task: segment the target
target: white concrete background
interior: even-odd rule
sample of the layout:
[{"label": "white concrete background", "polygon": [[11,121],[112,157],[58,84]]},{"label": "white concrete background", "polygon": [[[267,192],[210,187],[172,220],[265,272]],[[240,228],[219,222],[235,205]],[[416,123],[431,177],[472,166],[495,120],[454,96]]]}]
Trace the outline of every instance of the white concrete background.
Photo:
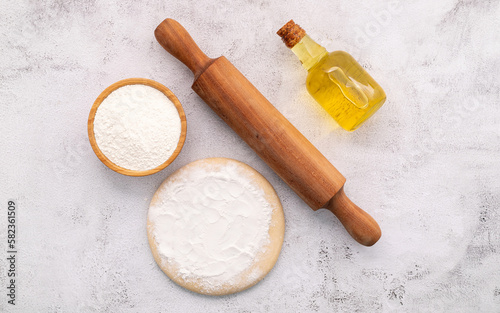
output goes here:
[{"label": "white concrete background", "polygon": [[[78,1],[48,0],[0,2],[0,241],[0,312],[453,312],[500,312],[500,32],[500,2],[452,0],[432,1],[279,1],[259,0],[237,1]],[[148,248],[145,226],[149,200],[161,182],[173,171],[194,160],[208,157],[228,157],[243,161],[261,172],[274,186],[284,205],[287,232],[281,255],[273,271],[255,287],[235,295],[211,298],[186,291],[169,280],[157,267]],[[156,26],[167,16],[182,22],[208,56],[226,55],[268,98],[347,178],[347,195],[379,220],[384,236],[374,247],[366,248],[353,241],[329,211],[312,212],[190,89],[193,78],[188,69],[162,49],[152,34]],[[131,178],[112,172],[99,161],[88,144],[86,124],[90,106],[102,90],[113,82],[130,77],[146,77],[163,83],[177,95],[187,112],[188,138],[180,156],[168,169],[149,177]],[[329,50],[350,51],[385,89],[389,99],[379,112],[360,129],[351,134],[340,129],[306,92],[304,84],[306,75],[295,56],[283,44],[275,33],[291,17]],[[7,305],[6,215],[8,198],[16,200],[18,207],[17,306]]]}]

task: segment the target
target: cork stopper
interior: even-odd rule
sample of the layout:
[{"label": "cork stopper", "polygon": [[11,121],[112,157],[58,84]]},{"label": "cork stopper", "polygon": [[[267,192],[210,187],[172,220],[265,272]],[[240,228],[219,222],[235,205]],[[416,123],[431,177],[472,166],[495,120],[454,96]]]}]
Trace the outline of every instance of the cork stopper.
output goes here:
[{"label": "cork stopper", "polygon": [[291,20],[283,26],[277,33],[282,39],[288,48],[293,48],[306,34],[306,32],[298,25],[292,20]]}]

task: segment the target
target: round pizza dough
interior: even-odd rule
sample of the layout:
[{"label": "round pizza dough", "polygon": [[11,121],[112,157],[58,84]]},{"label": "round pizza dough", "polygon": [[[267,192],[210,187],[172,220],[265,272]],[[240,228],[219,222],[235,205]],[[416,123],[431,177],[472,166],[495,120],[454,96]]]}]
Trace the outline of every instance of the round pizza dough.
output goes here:
[{"label": "round pizza dough", "polygon": [[[176,171],[163,182],[154,195],[149,208],[147,226],[148,239],[154,259],[165,274],[177,284],[194,292],[209,295],[226,295],[241,291],[254,285],[266,276],[277,261],[284,238],[284,215],[280,201],[275,191],[269,182],[255,170],[242,162],[225,158],[209,158],[193,162]],[[213,192],[213,185],[221,187],[217,194]]]}]

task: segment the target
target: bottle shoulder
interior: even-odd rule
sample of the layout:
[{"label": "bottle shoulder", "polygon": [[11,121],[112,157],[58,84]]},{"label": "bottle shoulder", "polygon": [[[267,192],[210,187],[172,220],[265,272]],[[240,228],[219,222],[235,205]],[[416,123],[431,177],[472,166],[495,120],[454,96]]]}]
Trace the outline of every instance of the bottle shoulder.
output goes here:
[{"label": "bottle shoulder", "polygon": [[319,72],[330,72],[336,68],[340,69],[348,73],[354,74],[355,73],[364,72],[364,70],[360,64],[348,53],[339,49],[338,51],[329,52],[324,55],[317,63],[308,70],[309,75],[319,75]]},{"label": "bottle shoulder", "polygon": [[319,63],[324,64],[339,65],[353,63],[357,64],[358,63],[350,54],[346,52],[341,50],[336,50],[338,51],[333,51],[326,54]]},{"label": "bottle shoulder", "polygon": [[324,51],[326,52],[320,57],[317,60],[313,65],[309,67],[308,71],[309,73],[314,72],[320,70],[326,66],[331,66],[337,64],[337,65],[341,63],[339,61],[352,58],[350,55],[343,51],[338,51],[328,52]]},{"label": "bottle shoulder", "polygon": [[332,56],[341,57],[346,57],[354,59],[352,56],[352,55],[345,51],[341,50],[337,50],[335,51],[330,52],[328,53]]}]

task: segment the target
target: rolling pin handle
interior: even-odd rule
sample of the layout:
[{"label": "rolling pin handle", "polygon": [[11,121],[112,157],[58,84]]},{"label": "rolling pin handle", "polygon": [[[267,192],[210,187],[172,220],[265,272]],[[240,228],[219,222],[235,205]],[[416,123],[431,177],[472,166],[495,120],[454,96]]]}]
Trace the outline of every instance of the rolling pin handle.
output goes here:
[{"label": "rolling pin handle", "polygon": [[326,204],[325,208],[331,211],[340,221],[352,237],[361,244],[367,246],[371,246],[377,242],[381,236],[381,230],[378,224],[371,216],[356,205],[346,196],[342,187],[332,199]]},{"label": "rolling pin handle", "polygon": [[167,18],[155,29],[155,37],[162,47],[184,64],[192,71],[196,78],[215,60],[206,56],[198,46],[183,26],[173,19]]}]

